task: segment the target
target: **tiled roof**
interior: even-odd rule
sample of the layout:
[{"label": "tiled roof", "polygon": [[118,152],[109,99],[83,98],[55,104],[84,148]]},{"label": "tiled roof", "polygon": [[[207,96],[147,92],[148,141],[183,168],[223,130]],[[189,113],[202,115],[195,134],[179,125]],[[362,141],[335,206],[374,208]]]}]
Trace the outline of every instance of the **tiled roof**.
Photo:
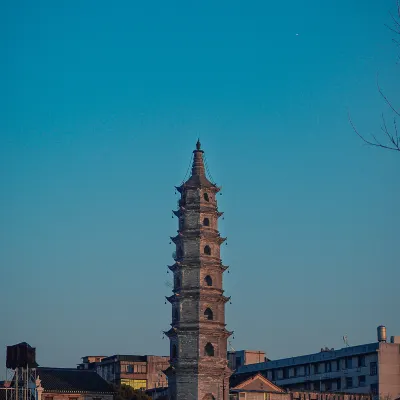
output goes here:
[{"label": "tiled roof", "polygon": [[112,386],[108,383],[94,371],[90,370],[83,370],[63,368],[49,368],[39,367],[37,370],[37,375],[41,381],[41,385],[45,392],[91,392],[102,393],[107,392],[109,393],[114,392]]}]

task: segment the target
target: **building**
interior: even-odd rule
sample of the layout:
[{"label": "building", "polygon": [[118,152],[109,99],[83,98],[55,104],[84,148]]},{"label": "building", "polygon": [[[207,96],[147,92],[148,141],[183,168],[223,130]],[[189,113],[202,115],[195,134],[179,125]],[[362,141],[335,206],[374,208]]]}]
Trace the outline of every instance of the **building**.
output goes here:
[{"label": "building", "polygon": [[94,371],[63,368],[48,368],[40,367],[36,369],[37,380],[36,380],[37,400],[113,400],[114,396],[114,391],[112,386],[103,379]]},{"label": "building", "polygon": [[80,369],[96,369],[96,363],[102,362],[100,361],[105,358],[107,357],[105,356],[84,356],[86,357],[82,357],[82,363],[78,364],[77,368]]},{"label": "building", "polygon": [[228,351],[228,365],[231,370],[235,371],[242,366],[252,364],[270,361],[265,357],[265,352],[261,351],[247,350],[240,350],[238,351]]},{"label": "building", "polygon": [[134,355],[115,355],[102,358],[100,362],[95,362],[95,367],[89,363],[88,369],[94,368],[97,373],[108,382],[118,385],[123,384],[128,385],[135,389],[143,390],[168,386],[168,382],[166,376],[163,371],[169,367],[169,357],[145,355],[146,356]]},{"label": "building", "polygon": [[189,400],[228,399],[230,370],[227,365],[227,339],[232,333],[225,329],[225,304],[230,299],[223,294],[223,273],[228,268],[222,264],[220,256],[220,246],[226,239],[221,237],[218,231],[218,220],[222,215],[217,206],[217,193],[221,190],[206,177],[201,146],[199,140],[194,151],[192,169],[190,178],[180,186],[176,188],[180,194],[179,207],[174,213],[179,219],[178,235],[170,239],[176,244],[176,250],[173,255],[175,262],[169,269],[173,272],[174,280],[173,295],[166,298],[172,305],[172,328],[164,333],[170,338],[170,367],[166,372],[168,377],[171,400]]},{"label": "building", "polygon": [[232,375],[230,383],[230,399],[233,400],[371,400],[371,396],[367,394],[331,393],[324,393],[312,391],[292,391],[284,390],[280,387],[275,385],[261,374],[259,373],[254,373],[253,375],[245,377],[243,375]]},{"label": "building", "polygon": [[345,347],[339,350],[324,348],[318,353],[243,366],[237,369],[237,375],[244,374],[251,375],[258,372],[275,384],[291,390],[308,390],[328,392],[369,393],[383,397],[396,398],[400,396],[400,337],[396,336],[392,337],[390,343],[386,343],[386,329],[380,325],[378,329],[378,342],[362,345]]}]

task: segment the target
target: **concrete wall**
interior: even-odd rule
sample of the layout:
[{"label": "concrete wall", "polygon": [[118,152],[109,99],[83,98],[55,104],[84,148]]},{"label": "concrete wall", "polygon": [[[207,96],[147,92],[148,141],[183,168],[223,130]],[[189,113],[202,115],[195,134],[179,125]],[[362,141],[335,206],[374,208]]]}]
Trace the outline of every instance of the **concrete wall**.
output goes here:
[{"label": "concrete wall", "polygon": [[380,343],[379,350],[379,360],[378,367],[379,385],[378,389],[380,397],[387,397],[393,399],[400,397],[400,344]]}]

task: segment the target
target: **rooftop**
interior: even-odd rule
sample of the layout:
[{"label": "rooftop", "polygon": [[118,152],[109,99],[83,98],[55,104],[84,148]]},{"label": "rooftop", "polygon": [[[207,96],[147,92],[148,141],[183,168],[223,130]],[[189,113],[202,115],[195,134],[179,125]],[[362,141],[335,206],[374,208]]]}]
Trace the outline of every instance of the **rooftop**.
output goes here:
[{"label": "rooftop", "polygon": [[114,393],[113,387],[102,378],[94,371],[90,370],[82,370],[66,368],[53,368],[39,367],[37,370],[37,375],[45,392],[56,392],[83,393],[87,392],[104,393]]}]

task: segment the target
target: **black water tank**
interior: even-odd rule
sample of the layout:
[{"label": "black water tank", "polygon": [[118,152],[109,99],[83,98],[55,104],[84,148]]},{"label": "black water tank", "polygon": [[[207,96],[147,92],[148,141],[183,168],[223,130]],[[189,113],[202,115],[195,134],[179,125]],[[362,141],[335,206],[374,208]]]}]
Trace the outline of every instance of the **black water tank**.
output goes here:
[{"label": "black water tank", "polygon": [[29,368],[33,368],[37,367],[36,358],[36,349],[32,347],[26,342],[24,342],[11,346],[7,346],[7,352],[6,367],[10,369],[15,369],[20,367]]}]

